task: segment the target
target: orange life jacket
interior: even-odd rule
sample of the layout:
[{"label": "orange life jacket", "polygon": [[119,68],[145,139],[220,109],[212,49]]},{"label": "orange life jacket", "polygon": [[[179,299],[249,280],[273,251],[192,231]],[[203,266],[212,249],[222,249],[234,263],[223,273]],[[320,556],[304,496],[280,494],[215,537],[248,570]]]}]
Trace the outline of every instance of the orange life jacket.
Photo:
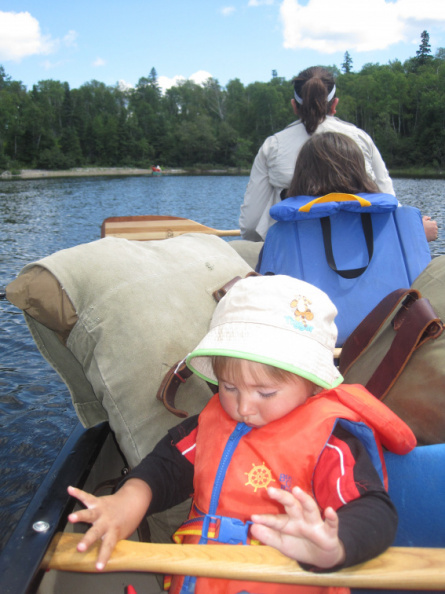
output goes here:
[{"label": "orange life jacket", "polygon": [[[312,481],[317,462],[337,422],[343,425],[364,443],[386,487],[387,479],[382,446],[398,454],[405,454],[415,446],[416,442],[411,430],[390,410],[359,385],[342,385],[337,388],[323,391],[284,417],[260,428],[251,429],[243,423],[236,423],[222,409],[217,395],[212,398],[199,417],[195,458],[194,503],[189,519],[175,534],[175,541],[187,543],[216,543],[249,544],[247,523],[253,513],[282,513],[282,506],[268,497],[266,487],[270,485],[288,489],[297,485],[313,496]],[[211,578],[188,578],[173,576],[169,594],[179,594],[184,581],[196,580],[195,594],[229,594],[246,591],[262,594],[309,594],[346,593],[349,589],[314,587],[237,581]]]}]

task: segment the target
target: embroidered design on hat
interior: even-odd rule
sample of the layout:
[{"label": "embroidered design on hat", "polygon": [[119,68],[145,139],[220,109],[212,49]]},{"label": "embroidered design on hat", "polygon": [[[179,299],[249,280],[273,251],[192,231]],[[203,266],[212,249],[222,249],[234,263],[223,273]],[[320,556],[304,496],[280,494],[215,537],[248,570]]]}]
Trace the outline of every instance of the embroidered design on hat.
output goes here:
[{"label": "embroidered design on hat", "polygon": [[311,303],[312,304],[311,300],[303,295],[299,295],[291,301],[290,306],[293,311],[293,318],[286,317],[287,321],[291,321],[295,323],[291,324],[297,329],[303,330],[307,330],[312,331],[313,327],[308,325],[308,321],[313,320],[314,314],[310,308]]},{"label": "embroidered design on hat", "polygon": [[272,478],[272,474],[270,470],[263,461],[262,465],[256,465],[252,462],[252,469],[248,472],[243,473],[248,476],[248,480],[245,484],[245,486],[250,485],[254,488],[254,493],[260,488],[267,488],[271,482],[277,482]]},{"label": "embroidered design on hat", "polygon": [[313,328],[313,326],[308,326],[306,322],[301,322],[290,316],[285,316],[285,321],[295,329],[297,330],[304,331],[312,332]]}]

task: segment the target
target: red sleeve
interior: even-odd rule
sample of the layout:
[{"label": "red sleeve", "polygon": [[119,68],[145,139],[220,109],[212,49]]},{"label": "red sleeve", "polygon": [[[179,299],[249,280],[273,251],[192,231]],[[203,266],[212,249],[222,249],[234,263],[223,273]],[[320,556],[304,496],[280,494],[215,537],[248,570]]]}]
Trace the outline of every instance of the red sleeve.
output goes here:
[{"label": "red sleeve", "polygon": [[329,506],[337,510],[339,522],[339,537],[345,548],[346,558],[342,568],[357,564],[372,558],[384,551],[393,542],[397,527],[397,513],[363,444],[346,430],[337,425],[320,458],[314,474],[313,484],[314,496],[322,510]]},{"label": "red sleeve", "polygon": [[357,499],[362,495],[373,491],[382,492],[383,486],[373,465],[364,447],[359,440],[347,432],[340,430],[335,430],[322,453],[314,473],[313,486],[314,494],[321,509],[330,506],[337,510],[345,504]]},{"label": "red sleeve", "polygon": [[196,439],[198,428],[199,427],[195,427],[192,431],[175,443],[173,442],[178,451],[191,463],[194,464],[195,462],[196,446]]}]

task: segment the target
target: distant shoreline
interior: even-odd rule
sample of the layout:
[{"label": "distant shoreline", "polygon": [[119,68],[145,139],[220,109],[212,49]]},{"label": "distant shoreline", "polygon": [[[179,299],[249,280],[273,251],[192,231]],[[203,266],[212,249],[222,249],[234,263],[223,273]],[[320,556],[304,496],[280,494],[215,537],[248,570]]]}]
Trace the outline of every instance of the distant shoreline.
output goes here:
[{"label": "distant shoreline", "polygon": [[[23,180],[53,178],[115,176],[144,176],[155,177],[151,169],[147,169],[126,167],[91,167],[87,168],[74,168],[66,170],[53,170],[25,169],[14,171],[3,171],[0,175],[0,182],[3,180]],[[178,168],[167,168],[162,170],[162,176],[185,175],[195,176],[217,175],[236,175],[249,176],[251,170],[238,168],[220,168],[210,169],[197,167],[184,169]],[[407,169],[403,170],[390,170],[389,172],[392,178],[445,179],[445,172],[439,171],[427,170],[423,168],[415,169]]]},{"label": "distant shoreline", "polygon": [[[152,169],[145,169],[121,167],[93,167],[89,168],[75,168],[67,170],[39,170],[23,169],[16,172],[5,171],[0,174],[0,180],[35,179],[66,177],[116,176],[153,176]],[[162,175],[249,175],[249,170],[242,170],[234,168],[232,169],[166,169],[162,171]]]}]

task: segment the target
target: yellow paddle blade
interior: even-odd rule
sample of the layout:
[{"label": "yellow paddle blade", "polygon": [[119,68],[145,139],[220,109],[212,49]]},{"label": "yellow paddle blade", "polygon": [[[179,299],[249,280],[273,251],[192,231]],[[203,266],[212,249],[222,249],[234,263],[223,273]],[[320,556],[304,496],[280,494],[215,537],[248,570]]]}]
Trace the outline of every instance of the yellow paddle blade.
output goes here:
[{"label": "yellow paddle blade", "polygon": [[170,216],[144,215],[139,216],[117,217],[110,217],[104,220],[102,224],[101,233],[102,238],[111,236],[116,237],[134,240],[139,240],[143,241],[165,239],[181,235],[187,233],[205,233],[220,236],[240,236],[240,230],[222,230],[211,228],[191,220],[183,218]]}]

